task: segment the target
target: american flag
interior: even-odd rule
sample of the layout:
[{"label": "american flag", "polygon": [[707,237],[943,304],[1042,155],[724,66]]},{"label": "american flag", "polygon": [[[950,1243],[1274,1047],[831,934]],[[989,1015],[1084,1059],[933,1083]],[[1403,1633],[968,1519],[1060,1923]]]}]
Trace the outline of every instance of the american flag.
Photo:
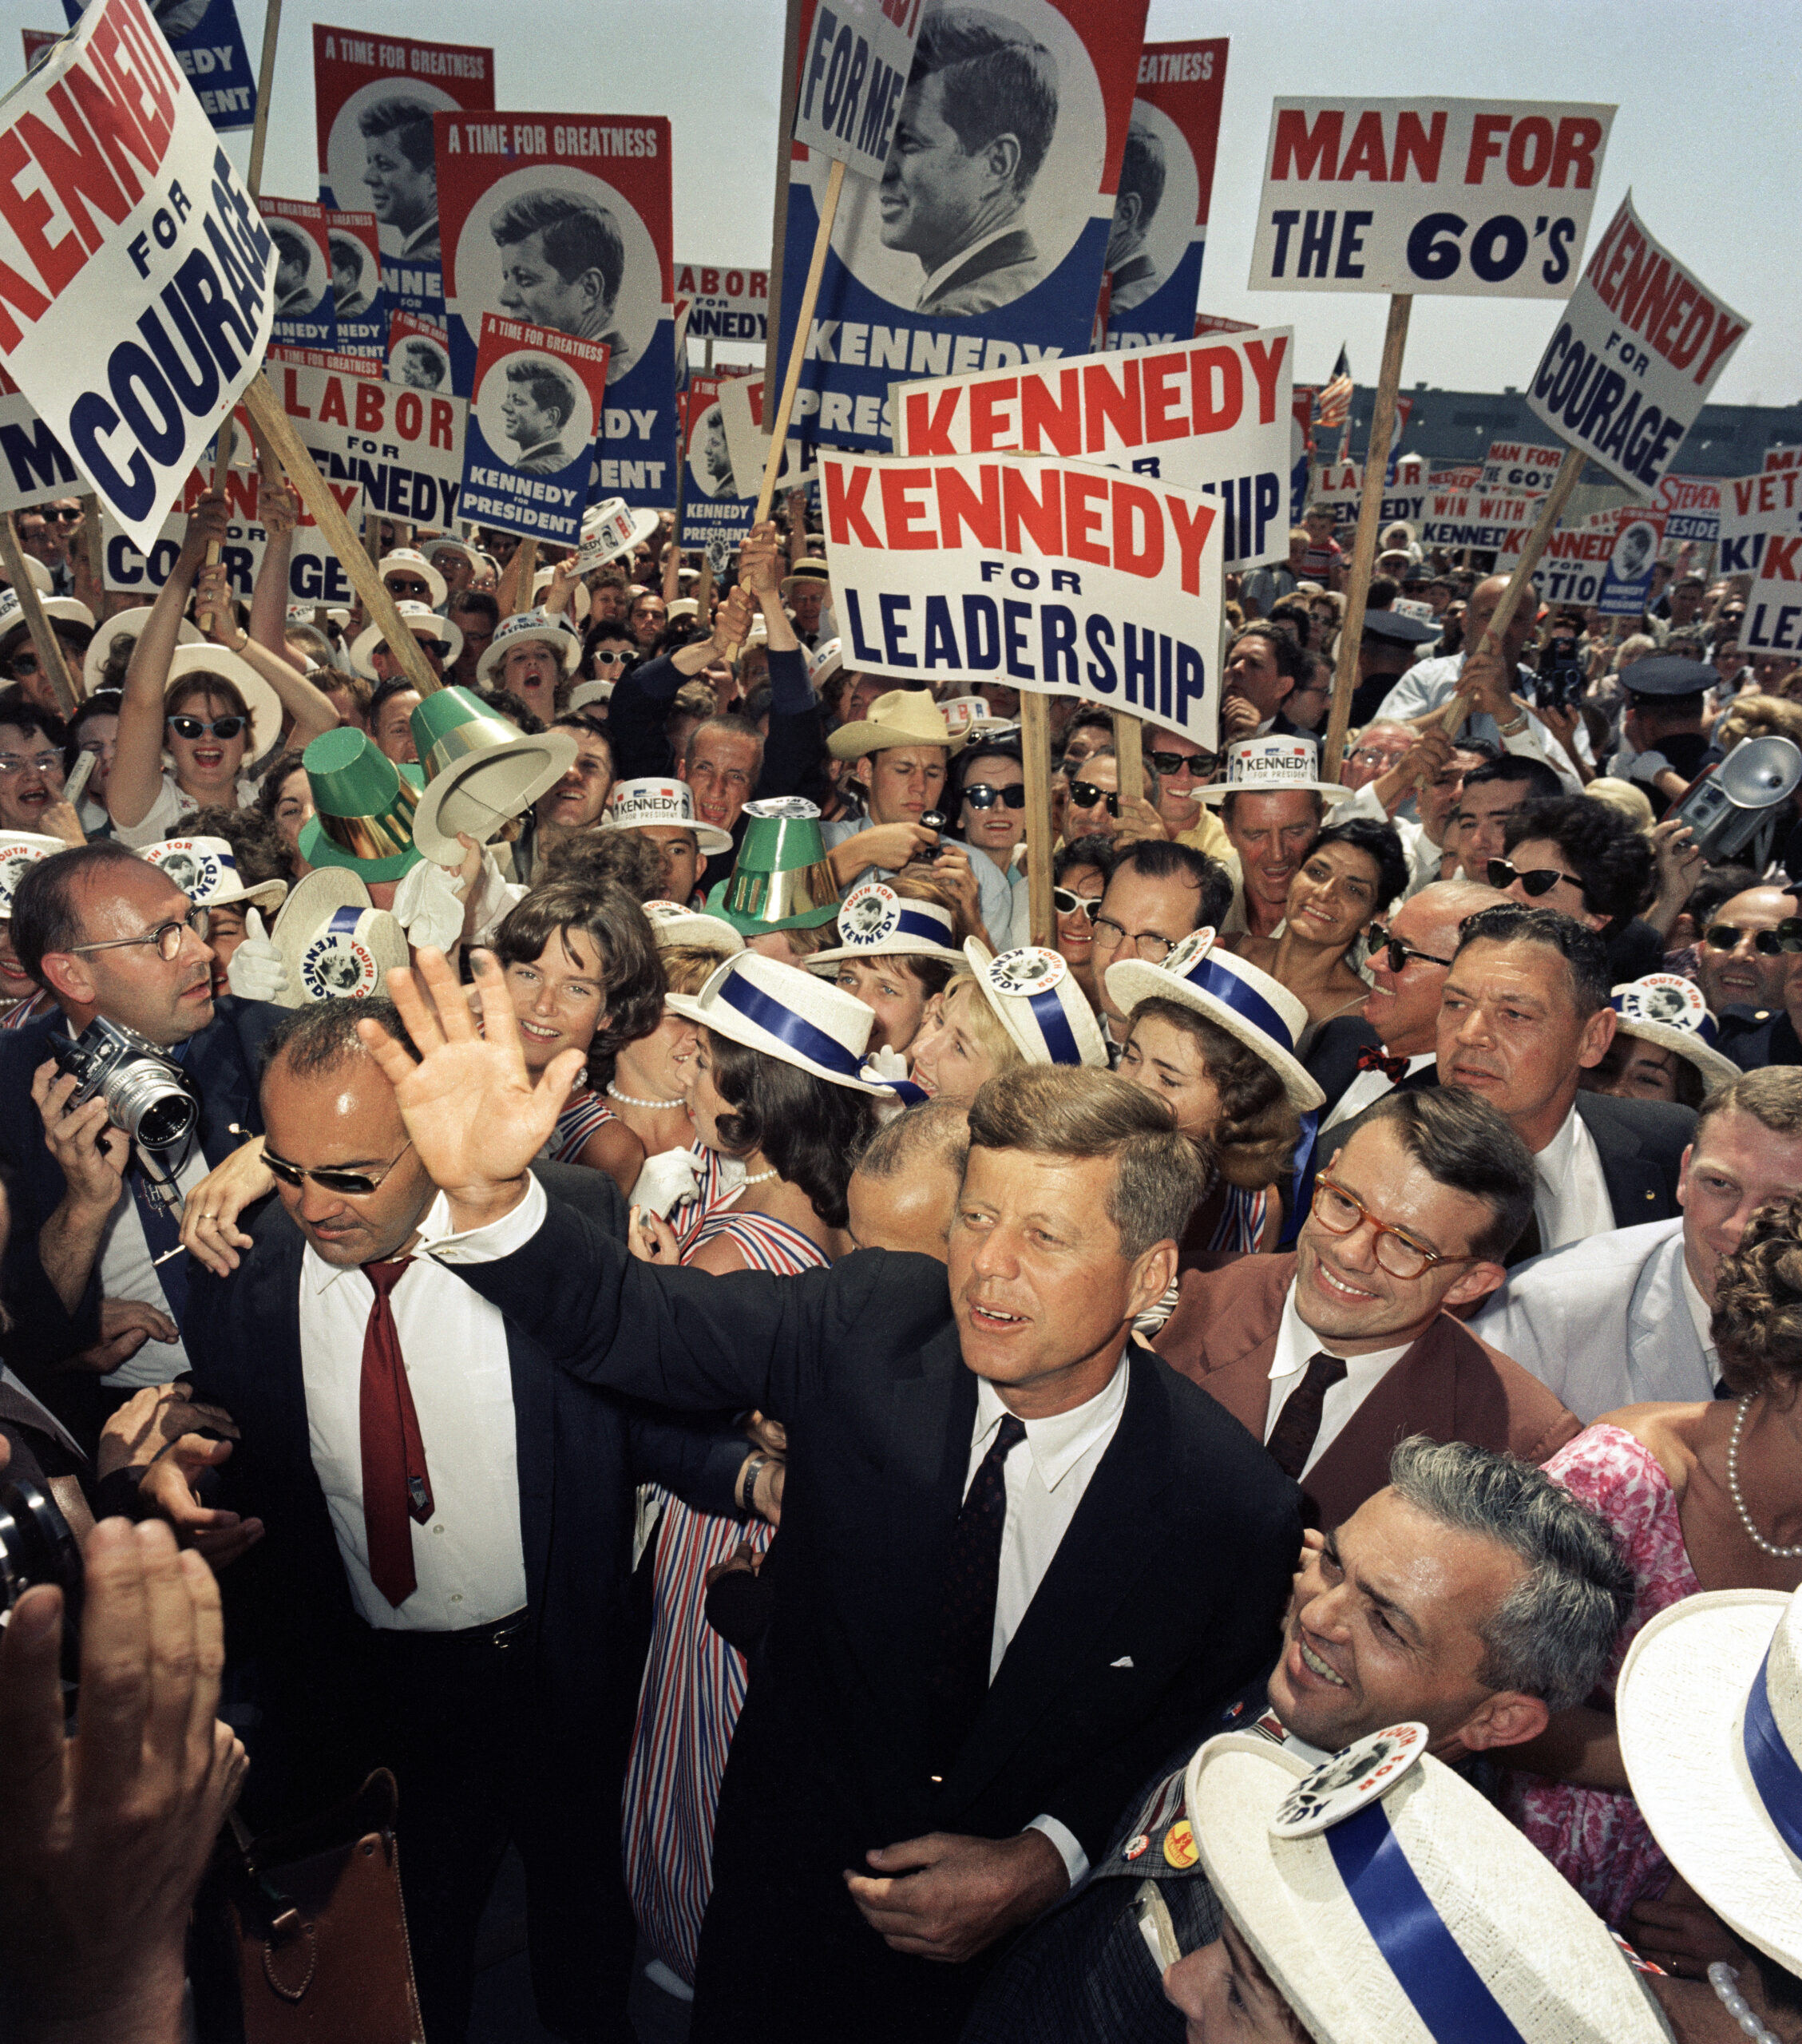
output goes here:
[{"label": "american flag", "polygon": [[[1347,350],[1342,345],[1332,377],[1320,392],[1318,422],[1323,434],[1333,431],[1349,433],[1350,406],[1354,390]],[[1345,450],[1341,449],[1341,459],[1347,458]]]}]

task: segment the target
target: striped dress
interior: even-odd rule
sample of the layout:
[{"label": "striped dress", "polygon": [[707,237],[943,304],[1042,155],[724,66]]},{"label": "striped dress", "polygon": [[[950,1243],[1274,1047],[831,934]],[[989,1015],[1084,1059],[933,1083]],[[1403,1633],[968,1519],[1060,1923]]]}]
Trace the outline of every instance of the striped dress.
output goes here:
[{"label": "striped dress", "polygon": [[[707,1625],[704,1614],[705,1576],[747,1539],[758,1555],[767,1550],[773,1528],[700,1513],[659,1489],[663,1507],[653,1575],[653,1631],[641,1693],[624,1800],[624,1854],[633,1910],[644,1940],[669,1970],[691,1985],[702,1920],[709,1895],[715,1814],[731,1733],[746,1696],[745,1659]],[[774,1274],[794,1274],[827,1265],[830,1259],[808,1236],[774,1217],[726,1211],[709,1214],[682,1251],[684,1263],[715,1238],[730,1237],[751,1268]]]},{"label": "striped dress", "polygon": [[18,1029],[42,1016],[54,1012],[56,1005],[53,998],[47,991],[40,989],[28,998],[16,1004],[0,1016],[0,1029]]},{"label": "striped dress", "polygon": [[549,1160],[561,1163],[579,1163],[581,1151],[595,1133],[604,1124],[618,1119],[601,1094],[588,1093],[570,1099],[559,1115],[551,1138],[546,1147]]}]

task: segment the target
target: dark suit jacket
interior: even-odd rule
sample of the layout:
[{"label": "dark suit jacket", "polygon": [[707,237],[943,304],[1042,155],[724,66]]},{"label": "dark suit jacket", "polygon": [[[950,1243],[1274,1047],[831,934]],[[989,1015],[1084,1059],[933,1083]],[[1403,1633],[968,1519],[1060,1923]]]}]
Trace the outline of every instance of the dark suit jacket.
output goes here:
[{"label": "dark suit jacket", "polygon": [[461,1274],[545,1344],[564,1370],[672,1406],[757,1405],[788,1423],[791,1448],[774,1607],[731,1752],[715,1838],[715,1889],[701,1959],[724,1937],[748,1967],[779,1947],[791,1964],[834,1946],[844,1966],[882,1967],[893,1958],[853,1913],[838,1876],[870,1848],[933,1830],[1002,1837],[1049,1813],[1097,1855],[1131,1790],[1221,1696],[1269,1665],[1299,1535],[1296,1492],[1245,1436],[1147,1350],[1135,1349],[1121,1421],[943,1785],[933,1784],[927,1695],[946,1550],[962,1499],[976,1407],[976,1380],[963,1363],[942,1266],[923,1257],[869,1251],[801,1277],[711,1276],[639,1263],[568,1208],[553,1208],[533,1241],[512,1256]]},{"label": "dark suit jacket", "polygon": [[[300,1344],[298,1299],[304,1241],[278,1200],[267,1201],[251,1224],[255,1245],[228,1278],[193,1267],[184,1336],[194,1365],[195,1396],[220,1404],[237,1420],[243,1436],[222,1473],[221,1505],[263,1519],[264,1539],[224,1576],[231,1645],[270,1672],[273,1709],[288,1720],[272,1733],[281,1742],[315,1709],[335,1710],[366,1644],[367,1631],[355,1614],[324,1493],[311,1461]],[[553,1367],[542,1347],[511,1321],[508,1328],[529,1616],[529,1645],[548,1722],[579,1738],[638,1670],[618,1667],[621,1642],[633,1636],[627,1609],[636,1483],[659,1480],[703,1510],[731,1515],[732,1483],[747,1451],[743,1440],[649,1412],[626,1399],[589,1388]],[[610,1178],[582,1167],[545,1165],[537,1170],[556,1207],[583,1214],[597,1233],[624,1234],[624,1202]]]},{"label": "dark suit jacket", "polygon": [[[1303,1487],[1321,1526],[1336,1527],[1387,1483],[1388,1454],[1399,1440],[1414,1433],[1461,1441],[1541,1462],[1580,1430],[1580,1424],[1538,1380],[1444,1313],[1383,1377],[1307,1476]],[[1248,1257],[1216,1274],[1185,1273],[1178,1305],[1155,1342],[1158,1353],[1216,1398],[1261,1442],[1268,1411],[1269,1379],[1284,1302],[1297,1261],[1293,1255]]]}]

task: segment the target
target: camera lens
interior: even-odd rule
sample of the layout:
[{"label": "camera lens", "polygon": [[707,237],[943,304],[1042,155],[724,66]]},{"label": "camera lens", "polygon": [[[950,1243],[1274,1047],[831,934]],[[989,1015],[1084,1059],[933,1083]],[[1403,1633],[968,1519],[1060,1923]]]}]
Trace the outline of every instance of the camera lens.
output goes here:
[{"label": "camera lens", "polygon": [[102,1087],[111,1121],[147,1148],[172,1147],[184,1140],[196,1122],[199,1104],[166,1064],[152,1057],[121,1064],[109,1075]]},{"label": "camera lens", "polygon": [[78,1619],[83,1574],[79,1545],[65,1517],[48,1494],[34,1483],[22,1480],[0,1489],[0,1602],[9,1611],[28,1590],[42,1584],[58,1585],[65,1594],[65,1638],[73,1635]]},{"label": "camera lens", "polygon": [[928,810],[921,815],[919,821],[922,827],[936,831],[942,831],[948,827],[949,818],[945,813],[936,810]]}]

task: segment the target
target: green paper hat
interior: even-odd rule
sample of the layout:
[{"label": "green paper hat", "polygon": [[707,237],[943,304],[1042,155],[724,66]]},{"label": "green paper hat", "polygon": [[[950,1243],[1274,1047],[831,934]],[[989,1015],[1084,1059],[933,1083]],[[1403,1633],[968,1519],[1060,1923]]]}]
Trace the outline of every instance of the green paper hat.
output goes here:
[{"label": "green paper hat", "polygon": [[484,844],[507,822],[525,813],[567,774],[577,754],[573,733],[554,728],[531,737],[525,735],[472,691],[446,686],[424,696],[410,716],[410,725],[426,782],[413,820],[413,838],[423,855],[446,866],[460,863],[463,854],[457,834],[460,830]]},{"label": "green paper hat", "polygon": [[743,813],[747,824],[731,873],[708,895],[708,904],[745,936],[788,929],[816,927],[835,918],[840,901],[839,891],[827,858],[817,806],[795,797],[747,803]]},{"label": "green paper hat", "polygon": [[301,829],[299,850],[310,866],[350,868],[367,883],[398,880],[423,857],[413,839],[413,822],[424,778],[417,765],[397,769],[362,730],[342,727],[323,734],[307,747],[303,755],[316,813]]}]

